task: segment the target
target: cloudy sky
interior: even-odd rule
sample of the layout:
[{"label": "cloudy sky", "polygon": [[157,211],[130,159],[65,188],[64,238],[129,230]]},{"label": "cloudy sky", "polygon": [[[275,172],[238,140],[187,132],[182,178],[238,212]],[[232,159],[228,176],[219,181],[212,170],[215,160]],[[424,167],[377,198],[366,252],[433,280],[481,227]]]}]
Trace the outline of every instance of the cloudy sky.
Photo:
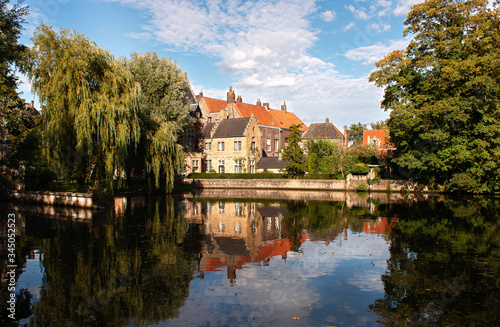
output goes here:
[{"label": "cloudy sky", "polygon": [[[277,110],[285,100],[288,110],[293,112],[307,124],[324,121],[326,117],[340,128],[345,124],[373,122],[388,118],[388,113],[379,108],[383,90],[366,81],[376,61],[392,50],[405,48],[409,41],[402,36],[403,22],[412,5],[422,0],[350,0],[344,1],[312,0],[249,0],[25,0],[30,12],[21,42],[29,45],[35,27],[41,22],[59,29],[77,30],[117,57],[128,56],[133,52],[153,51],[164,57],[171,57],[187,73],[196,94],[202,89],[205,96],[224,99],[230,85],[246,103],[255,103],[257,97]],[[33,99],[26,84],[20,88],[28,102]]]}]

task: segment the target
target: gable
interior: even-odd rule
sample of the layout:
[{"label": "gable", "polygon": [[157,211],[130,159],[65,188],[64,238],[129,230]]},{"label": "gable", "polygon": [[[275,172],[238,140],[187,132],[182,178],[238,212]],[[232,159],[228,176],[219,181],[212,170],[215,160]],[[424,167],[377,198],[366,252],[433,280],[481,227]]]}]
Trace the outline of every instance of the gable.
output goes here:
[{"label": "gable", "polygon": [[213,134],[212,138],[219,138],[240,137],[245,136],[245,131],[248,124],[251,118],[234,118],[232,119],[224,119],[219,122]]}]

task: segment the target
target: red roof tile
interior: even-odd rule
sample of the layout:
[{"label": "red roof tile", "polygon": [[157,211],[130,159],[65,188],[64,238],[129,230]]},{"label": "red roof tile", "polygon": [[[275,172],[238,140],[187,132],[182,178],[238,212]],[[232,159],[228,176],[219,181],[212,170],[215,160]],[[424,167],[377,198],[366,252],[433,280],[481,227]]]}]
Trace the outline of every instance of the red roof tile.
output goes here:
[{"label": "red roof tile", "polygon": [[252,113],[254,114],[256,118],[259,122],[259,125],[274,127],[280,127],[276,122],[273,117],[265,107],[260,107],[260,106],[243,103],[234,103],[234,107],[240,115],[242,117],[251,117]]},{"label": "red roof tile", "polygon": [[308,128],[307,127],[296,115],[290,112],[286,112],[281,110],[270,109],[269,112],[273,117],[278,126],[284,128],[289,129],[293,125],[302,125],[300,129],[300,130],[304,131]]},{"label": "red roof tile", "polygon": [[226,109],[227,105],[227,101],[216,99],[205,97],[203,97],[203,101],[204,101],[210,113],[211,112],[218,112],[222,110]]}]

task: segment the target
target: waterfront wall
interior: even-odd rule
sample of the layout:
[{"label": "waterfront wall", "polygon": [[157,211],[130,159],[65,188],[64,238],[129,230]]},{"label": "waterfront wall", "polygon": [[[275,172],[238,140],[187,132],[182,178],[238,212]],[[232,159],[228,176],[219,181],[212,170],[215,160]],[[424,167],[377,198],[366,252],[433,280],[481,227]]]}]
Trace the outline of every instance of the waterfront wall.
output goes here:
[{"label": "waterfront wall", "polygon": [[369,192],[397,192],[406,191],[413,192],[417,191],[426,193],[431,192],[428,188],[404,181],[386,180],[382,180],[378,183],[368,184],[367,179],[353,177],[346,180],[318,180],[296,179],[185,179],[185,182],[201,189],[249,189],[272,190],[298,190],[347,191],[356,191],[360,185],[364,185]]},{"label": "waterfront wall", "polygon": [[94,202],[92,198],[92,194],[88,193],[55,192],[43,191],[32,192],[24,191],[13,191],[10,195],[12,199],[29,202],[34,202],[53,205],[59,205],[79,207],[90,208],[96,208],[98,207]]}]

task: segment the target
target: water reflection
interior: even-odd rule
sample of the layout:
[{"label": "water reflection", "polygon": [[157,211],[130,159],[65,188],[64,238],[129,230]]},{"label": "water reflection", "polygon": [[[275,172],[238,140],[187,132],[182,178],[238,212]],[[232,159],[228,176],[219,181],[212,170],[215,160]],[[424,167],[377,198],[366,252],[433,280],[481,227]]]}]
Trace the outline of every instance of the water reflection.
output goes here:
[{"label": "water reflection", "polygon": [[[498,199],[474,198],[465,199],[388,197],[384,194],[377,198],[343,194],[344,201],[280,200],[248,200],[233,193],[233,200],[198,195],[180,199],[135,197],[117,198],[114,207],[105,212],[52,212],[48,208],[16,206],[0,209],[1,213],[16,211],[19,226],[16,247],[18,261],[17,284],[20,324],[39,326],[96,326],[173,325],[216,326],[338,325],[362,326],[380,324],[393,326],[404,325],[495,325],[499,317],[500,243]],[[2,221],[2,244],[0,262],[2,273],[1,302],[7,300],[5,222]],[[0,318],[3,326],[10,322],[4,310]]]}]

